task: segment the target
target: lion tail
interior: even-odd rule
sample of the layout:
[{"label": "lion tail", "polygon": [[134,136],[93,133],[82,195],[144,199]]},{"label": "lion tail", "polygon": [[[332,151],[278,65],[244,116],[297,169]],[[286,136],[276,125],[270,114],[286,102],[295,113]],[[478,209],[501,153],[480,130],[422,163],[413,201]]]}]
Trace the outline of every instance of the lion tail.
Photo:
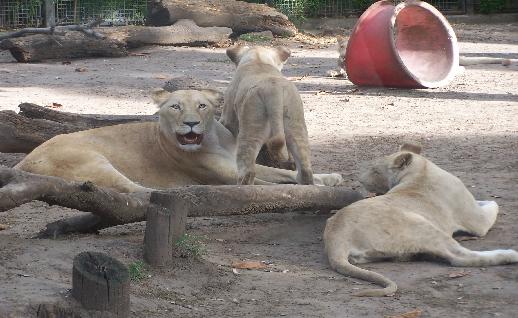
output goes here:
[{"label": "lion tail", "polygon": [[329,258],[331,266],[334,270],[343,275],[368,281],[385,287],[381,289],[366,289],[353,294],[354,296],[365,297],[380,297],[393,295],[397,291],[397,287],[396,283],[380,274],[369,270],[363,269],[352,264],[348,260],[347,255],[342,255],[338,258],[334,258],[331,254]]}]

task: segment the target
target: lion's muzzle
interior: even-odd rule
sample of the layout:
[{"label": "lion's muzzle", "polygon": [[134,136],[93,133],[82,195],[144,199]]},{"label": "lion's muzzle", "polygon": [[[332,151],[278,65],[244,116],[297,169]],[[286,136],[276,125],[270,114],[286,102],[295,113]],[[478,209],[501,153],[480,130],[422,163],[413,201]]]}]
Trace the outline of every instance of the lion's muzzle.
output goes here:
[{"label": "lion's muzzle", "polygon": [[191,132],[181,135],[183,134],[176,134],[176,137],[178,141],[181,145],[200,145],[203,139],[203,134],[198,134],[191,131]]}]

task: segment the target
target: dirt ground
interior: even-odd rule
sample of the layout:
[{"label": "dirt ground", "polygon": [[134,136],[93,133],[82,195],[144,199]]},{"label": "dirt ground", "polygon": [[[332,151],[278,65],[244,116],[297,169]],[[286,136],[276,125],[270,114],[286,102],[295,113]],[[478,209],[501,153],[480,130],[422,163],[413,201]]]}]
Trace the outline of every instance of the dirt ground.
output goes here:
[{"label": "dirt ground", "polygon": [[[460,270],[441,263],[419,262],[398,263],[386,262],[368,264],[363,266],[392,278],[400,287],[395,297],[377,298],[358,298],[350,296],[357,290],[369,287],[368,283],[342,276],[331,270],[323,253],[322,234],[327,215],[306,212],[235,217],[193,218],[189,220],[189,232],[202,239],[204,252],[200,259],[180,258],[168,269],[148,271],[145,278],[132,284],[131,299],[132,317],[380,317],[404,313],[419,308],[423,317],[516,317],[518,310],[518,265],[483,268],[466,268],[467,276],[450,279],[449,274]],[[349,80],[324,77],[325,71],[335,67],[337,55],[331,37],[313,40],[301,36],[298,40],[284,40],[294,51],[283,72],[295,81],[304,101],[312,150],[314,170],[318,172],[339,172],[344,176],[347,186],[359,190],[356,174],[362,162],[394,151],[404,139],[418,140],[424,145],[425,155],[439,165],[461,178],[479,200],[496,200],[501,207],[498,221],[486,237],[461,243],[474,250],[518,247],[518,66],[484,65],[466,67],[449,86],[437,89],[409,90],[355,87]],[[149,97],[149,91],[162,85],[166,79],[186,74],[212,81],[223,89],[235,70],[221,49],[166,47],[148,47],[127,58],[73,60],[69,66],[57,61],[34,64],[17,64],[6,52],[0,53],[0,110],[15,109],[20,102],[31,102],[42,105],[61,104],[60,110],[71,112],[109,114],[152,114],[156,110]],[[70,301],[72,259],[79,252],[89,250],[105,252],[128,264],[142,259],[143,222],[102,231],[99,235],[71,235],[54,240],[30,239],[47,223],[79,212],[38,202],[33,202],[0,214],[0,223],[9,227],[0,233],[0,317],[34,317],[41,304],[58,307]],[[460,40],[461,53],[473,56],[486,55],[518,58],[518,23],[495,25],[454,25]],[[230,263],[237,260],[266,261],[267,270],[240,270],[238,274],[231,272]],[[23,155],[1,154],[0,164],[14,165]],[[86,72],[75,72],[76,68],[85,68]]]}]

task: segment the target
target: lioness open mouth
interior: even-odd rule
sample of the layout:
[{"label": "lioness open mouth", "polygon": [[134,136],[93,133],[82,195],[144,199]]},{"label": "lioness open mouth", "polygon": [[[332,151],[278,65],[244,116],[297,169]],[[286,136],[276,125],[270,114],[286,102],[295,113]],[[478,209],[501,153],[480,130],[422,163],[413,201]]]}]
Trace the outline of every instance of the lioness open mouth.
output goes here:
[{"label": "lioness open mouth", "polygon": [[177,134],[177,138],[178,142],[182,145],[192,145],[196,144],[197,145],[201,144],[203,138],[203,134],[197,134],[193,132],[191,132],[184,135]]}]

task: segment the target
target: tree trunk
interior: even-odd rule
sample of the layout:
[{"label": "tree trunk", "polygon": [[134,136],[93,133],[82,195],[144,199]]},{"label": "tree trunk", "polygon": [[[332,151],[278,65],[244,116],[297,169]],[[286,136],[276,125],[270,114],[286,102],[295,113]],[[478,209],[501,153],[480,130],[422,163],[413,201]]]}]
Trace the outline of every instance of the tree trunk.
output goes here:
[{"label": "tree trunk", "polygon": [[11,153],[27,153],[31,151],[36,147],[47,140],[59,134],[69,133],[80,130],[84,130],[84,128],[79,129],[67,123],[60,123],[42,119],[30,119],[23,116],[19,115],[12,111],[0,111],[0,152]]},{"label": "tree trunk", "polygon": [[148,45],[175,45],[204,46],[208,45],[223,46],[230,44],[229,36],[231,35],[232,29],[225,27],[210,26],[206,27],[200,27],[193,21],[184,19],[177,22],[171,26],[155,27],[147,26],[132,26],[120,27],[115,29],[111,28],[105,28],[102,32],[106,34],[110,34],[110,30],[114,30],[117,32],[125,32],[125,41],[128,47],[133,48]]},{"label": "tree trunk", "polygon": [[12,111],[0,111],[0,152],[9,153],[28,153],[42,143],[57,135],[106,126],[139,121],[153,121],[158,119],[158,116],[154,116],[96,115],[82,115],[57,111],[33,104],[24,103],[19,106],[20,110],[19,115]]},{"label": "tree trunk", "polygon": [[36,119],[43,119],[59,123],[68,124],[74,127],[77,127],[78,131],[82,129],[82,130],[127,123],[134,122],[139,122],[154,121],[158,120],[158,115],[100,115],[96,114],[92,115],[87,115],[65,112],[57,111],[47,107],[43,107],[35,104],[27,103],[23,103],[19,105],[20,110],[19,114],[27,118]]},{"label": "tree trunk", "polygon": [[85,35],[84,33],[77,31],[70,31],[62,35],[30,35],[18,38],[5,39],[0,44],[0,49],[9,50],[14,58],[19,62],[34,62],[51,59],[67,59],[87,57],[119,57],[127,55],[126,43],[120,41],[107,38],[101,39]]},{"label": "tree trunk", "polygon": [[162,27],[136,26],[125,26],[97,28],[90,30],[96,34],[103,34],[102,38],[87,35],[83,32],[75,31],[67,31],[63,33],[49,35],[39,34],[7,39],[0,42],[0,49],[9,50],[15,59],[19,62],[35,62],[50,59],[67,59],[87,57],[119,57],[128,55],[127,49],[150,45],[180,45],[201,46],[210,45],[223,46],[229,44],[229,36],[232,32],[231,28],[221,27],[200,27],[190,20],[180,20],[175,25]]},{"label": "tree trunk", "polygon": [[[145,215],[149,205],[149,193],[140,193],[122,194],[106,188],[98,187],[89,182],[69,182],[56,177],[36,175],[10,168],[0,167],[0,212],[8,210],[25,203],[36,200],[92,213],[100,218],[96,219],[90,216],[75,218],[74,222],[57,221],[49,225],[53,230],[47,232],[52,236],[67,233],[66,227],[82,232],[145,220]],[[201,185],[181,187],[165,191],[153,192],[154,200],[162,206],[173,210],[186,209],[188,216],[214,216],[265,213],[280,213],[291,211],[339,209],[362,198],[359,193],[340,187],[333,187],[302,185],[240,186],[218,186]],[[176,236],[181,235],[178,229]]]},{"label": "tree trunk", "polygon": [[147,22],[148,24],[157,26],[170,25],[182,19],[189,19],[194,21],[198,25],[203,27],[214,26],[227,27],[231,28],[236,35],[246,33],[270,30],[273,34],[281,36],[294,36],[297,30],[293,23],[284,15],[276,10],[264,4],[258,4],[241,1],[229,0],[162,0],[160,1],[150,1],[149,6]]},{"label": "tree trunk", "polygon": [[127,267],[117,260],[103,253],[91,252],[82,252],[75,257],[73,263],[72,296],[81,303],[85,309],[113,313],[115,317],[125,318],[129,317],[130,311],[130,286],[129,273]]},{"label": "tree trunk", "polygon": [[159,194],[159,192],[155,192],[151,195],[150,204],[147,211],[147,217],[144,241],[144,258],[147,263],[154,267],[159,267],[168,265],[172,259],[174,244],[185,232],[186,221],[189,210],[189,203],[177,197],[171,200]]}]

